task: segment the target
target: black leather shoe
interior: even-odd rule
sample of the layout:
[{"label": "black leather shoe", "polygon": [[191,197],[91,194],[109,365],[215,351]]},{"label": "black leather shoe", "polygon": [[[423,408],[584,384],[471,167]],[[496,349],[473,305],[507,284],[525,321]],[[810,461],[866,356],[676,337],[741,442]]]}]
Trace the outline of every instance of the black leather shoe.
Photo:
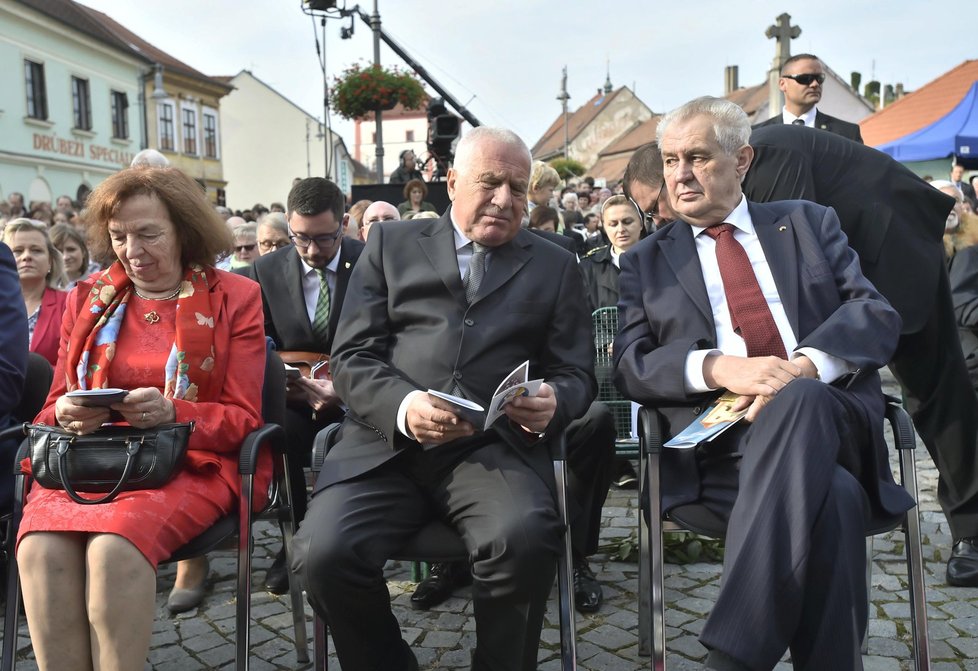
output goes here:
[{"label": "black leather shoe", "polygon": [[280,595],[286,594],[289,590],[289,570],[286,564],[286,554],[283,547],[280,551],[266,573],[264,580],[264,586],[267,591],[273,594]]},{"label": "black leather shoe", "polygon": [[616,487],[620,489],[636,489],[638,485],[638,475],[629,460],[622,457],[616,457],[615,467],[617,471],[613,481]]},{"label": "black leather shoe", "polygon": [[593,613],[598,611],[603,601],[603,594],[601,584],[596,578],[586,559],[574,559],[573,580],[575,607],[580,613]]},{"label": "black leather shoe", "polygon": [[958,539],[953,546],[951,556],[947,565],[946,580],[949,585],[967,587],[978,587],[978,537]]},{"label": "black leather shoe", "polygon": [[450,563],[435,563],[431,565],[428,578],[420,582],[410,599],[412,607],[417,610],[427,610],[442,603],[450,597],[455,589],[471,583],[471,569],[463,562],[452,562]]}]

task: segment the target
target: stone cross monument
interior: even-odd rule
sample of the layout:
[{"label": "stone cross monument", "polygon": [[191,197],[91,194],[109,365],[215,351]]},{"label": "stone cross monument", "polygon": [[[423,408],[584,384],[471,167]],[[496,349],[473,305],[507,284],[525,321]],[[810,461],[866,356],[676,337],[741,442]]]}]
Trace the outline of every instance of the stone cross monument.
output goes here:
[{"label": "stone cross monument", "polygon": [[776,40],[776,51],[769,74],[769,101],[768,118],[773,117],[781,112],[783,105],[783,96],[778,85],[780,77],[780,68],[790,56],[790,40],[800,36],[802,30],[797,26],[790,26],[790,14],[784,13],[777,17],[777,23],[768,27],[765,33],[767,38]]}]

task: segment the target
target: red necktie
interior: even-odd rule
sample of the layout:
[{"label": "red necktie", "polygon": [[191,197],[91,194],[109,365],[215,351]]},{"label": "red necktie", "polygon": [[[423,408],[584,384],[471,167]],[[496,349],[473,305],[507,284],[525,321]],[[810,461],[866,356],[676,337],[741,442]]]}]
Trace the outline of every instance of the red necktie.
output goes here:
[{"label": "red necktie", "polygon": [[744,339],[749,357],[774,355],[784,359],[788,358],[782,340],[768,305],[764,297],[746,252],[733,235],[734,225],[723,223],[705,228],[705,233],[716,241],[715,251],[734,330]]}]

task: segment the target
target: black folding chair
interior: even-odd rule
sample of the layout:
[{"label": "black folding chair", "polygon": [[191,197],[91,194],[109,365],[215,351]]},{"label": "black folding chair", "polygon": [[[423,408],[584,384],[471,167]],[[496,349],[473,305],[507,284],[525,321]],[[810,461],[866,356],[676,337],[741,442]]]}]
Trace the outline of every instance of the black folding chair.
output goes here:
[{"label": "black folding chair", "polygon": [[[273,513],[282,519],[288,542],[295,528],[291,505],[291,493],[284,463],[285,457],[284,445],[285,433],[281,423],[285,413],[285,367],[276,352],[269,350],[266,360],[264,385],[262,395],[264,425],[247,436],[241,446],[239,461],[241,488],[237,511],[220,520],[177,551],[165,561],[173,562],[236,546],[238,570],[236,604],[236,670],[246,671],[249,667],[251,608],[251,560],[254,484],[259,452],[263,446],[270,446],[281,463],[276,469],[278,477],[264,512]],[[29,485],[28,478],[21,473],[18,464],[27,454],[28,448],[25,440],[21,445],[15,464],[16,485],[13,520],[5,545],[10,558],[8,575],[1,671],[11,671],[15,668],[20,596],[16,557],[13,552],[17,531]],[[297,659],[301,664],[309,662],[303,601],[299,588],[290,586]],[[14,427],[0,434],[0,439],[18,434],[23,427]]]},{"label": "black folding chair", "polygon": [[[565,443],[562,437],[555,447],[554,470],[557,487],[558,512],[565,530],[562,550],[558,559],[558,599],[561,651],[561,671],[575,671],[577,667],[575,611],[572,575],[571,539],[567,508],[567,482],[565,460]],[[414,562],[447,562],[468,561],[468,552],[461,537],[452,527],[440,520],[433,520],[424,527],[391,559]],[[328,451],[337,440],[341,424],[337,423],[320,430],[313,444],[312,469],[316,474],[320,471]],[[328,668],[327,645],[327,623],[316,614],[314,628],[314,654],[316,671],[324,671]]]},{"label": "black folding chair", "polygon": [[[727,528],[724,521],[702,506],[694,504],[680,507],[666,514],[662,513],[660,461],[665,436],[663,418],[653,407],[643,407],[639,414],[639,428],[642,489],[642,510],[648,514],[639,514],[640,569],[639,576],[640,607],[639,638],[651,641],[652,662],[651,667],[654,671],[665,671],[665,650],[663,532],[688,531],[715,538],[723,537]],[[871,551],[873,536],[900,528],[904,531],[913,645],[914,670],[929,671],[930,667],[924,579],[918,506],[914,506],[901,520],[888,527],[868,530],[867,588],[871,583],[872,560]],[[915,435],[911,420],[898,399],[887,397],[885,417],[891,427],[899,461],[900,482],[914,500],[918,501],[915,462]]]}]

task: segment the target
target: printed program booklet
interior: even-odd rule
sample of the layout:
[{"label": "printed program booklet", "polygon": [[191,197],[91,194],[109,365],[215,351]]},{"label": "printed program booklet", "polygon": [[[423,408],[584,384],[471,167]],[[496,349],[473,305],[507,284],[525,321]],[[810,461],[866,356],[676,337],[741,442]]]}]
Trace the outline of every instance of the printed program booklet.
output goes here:
[{"label": "printed program booklet", "polygon": [[717,399],[687,427],[668,441],[664,443],[664,447],[682,449],[688,449],[693,448],[702,443],[711,441],[736,423],[747,414],[748,407],[738,411],[731,410],[740,396],[735,393],[727,391]]},{"label": "printed program booklet", "polygon": [[478,429],[487,430],[504,412],[505,406],[513,399],[519,396],[536,396],[543,379],[528,380],[528,370],[529,362],[525,361],[504,378],[495,391],[490,402],[488,411],[480,405],[464,398],[428,388],[428,393],[449,403],[461,418],[471,423]]}]

